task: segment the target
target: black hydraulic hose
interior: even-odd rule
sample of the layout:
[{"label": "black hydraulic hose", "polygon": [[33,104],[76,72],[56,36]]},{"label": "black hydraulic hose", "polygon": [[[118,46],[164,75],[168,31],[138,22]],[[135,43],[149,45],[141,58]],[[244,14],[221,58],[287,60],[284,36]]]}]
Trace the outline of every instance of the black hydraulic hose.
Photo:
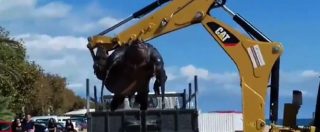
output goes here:
[{"label": "black hydraulic hose", "polygon": [[268,38],[260,31],[251,24],[238,14],[236,14],[233,16],[233,20],[240,25],[243,29],[249,33],[258,40],[260,41],[269,42],[273,42]]},{"label": "black hydraulic hose", "polygon": [[167,2],[171,0],[158,0],[154,2],[145,7],[134,13],[133,12],[133,16],[132,14],[133,18],[139,18],[145,15],[146,14],[147,14],[158,7]]},{"label": "black hydraulic hose", "polygon": [[134,13],[129,17],[125,19],[111,27],[99,33],[98,35],[103,35],[111,31],[112,31],[118,27],[128,22],[133,19],[138,18],[140,18],[149,13],[158,7],[167,2],[171,0],[158,0],[154,2],[145,7]]},{"label": "black hydraulic hose", "polygon": [[89,114],[90,110],[90,97],[89,99],[90,93],[88,92],[90,92],[89,88],[90,90],[89,80],[87,77],[86,82],[86,106],[87,114]]},{"label": "black hydraulic hose", "polygon": [[188,86],[190,87],[188,87],[189,89],[189,99],[188,97],[189,108],[189,110],[191,106],[192,94],[192,84],[190,82]]},{"label": "black hydraulic hose", "polygon": [[99,36],[104,35],[112,31],[118,27],[128,22],[134,18],[131,16],[129,17],[124,20],[123,20],[120,22],[107,29],[103,31],[96,35],[98,36],[99,34]]},{"label": "black hydraulic hose", "polygon": [[271,77],[271,82],[270,99],[270,109],[269,118],[271,122],[276,123],[278,119],[278,110],[279,94],[279,75],[280,59],[278,59],[275,63],[273,67],[272,66]]},{"label": "black hydraulic hose", "polygon": [[318,90],[317,99],[315,111],[315,115],[313,124],[316,128],[316,132],[320,132],[320,84],[319,82]]},{"label": "black hydraulic hose", "polygon": [[195,97],[194,102],[195,108],[197,109],[198,106],[197,101],[198,85],[198,79],[197,75],[195,76],[194,77],[194,90],[195,88],[194,99]]},{"label": "black hydraulic hose", "polygon": [[102,105],[104,102],[103,94],[104,92],[105,79],[103,79],[101,85],[101,91],[100,96]]},{"label": "black hydraulic hose", "polygon": [[98,103],[97,98],[97,88],[94,84],[94,100],[96,107],[97,105],[97,101]]}]

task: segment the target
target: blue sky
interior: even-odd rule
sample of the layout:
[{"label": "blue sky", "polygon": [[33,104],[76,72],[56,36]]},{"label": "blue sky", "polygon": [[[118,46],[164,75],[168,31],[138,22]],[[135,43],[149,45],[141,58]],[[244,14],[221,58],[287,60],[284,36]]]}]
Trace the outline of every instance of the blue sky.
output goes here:
[{"label": "blue sky", "polygon": [[[92,68],[92,61],[86,47],[86,38],[99,32],[125,18],[135,11],[154,1],[151,0],[40,0],[0,0],[0,25],[10,31],[14,37],[23,39],[27,48],[29,60],[34,60],[48,72],[57,73],[68,78],[68,87],[81,96],[85,95],[85,78],[91,78],[91,84],[100,86],[100,82],[95,78]],[[244,1],[228,1],[227,5],[236,12],[240,14],[256,26],[274,41],[282,43],[285,49],[282,59],[281,68],[279,113],[281,119],[283,111],[282,107],[284,103],[291,102],[291,90],[296,89],[303,91],[304,95],[303,105],[298,116],[304,118],[311,117],[314,110],[320,71],[318,58],[320,46],[317,41],[318,37],[320,19],[319,8],[320,1],[308,0],[302,2],[267,0],[259,1],[248,0]],[[241,111],[241,94],[238,75],[235,66],[231,60],[205,30],[201,25],[193,25],[193,26],[180,30],[150,41],[163,55],[169,79],[167,83],[168,91],[183,91],[194,74],[199,75],[199,106],[202,111],[231,110]],[[220,9],[211,10],[212,15],[229,24],[239,30],[240,27],[233,23],[228,15]],[[268,115],[268,98],[267,100],[266,110]],[[125,29],[127,25],[119,29]],[[111,36],[116,34],[112,32]]]}]

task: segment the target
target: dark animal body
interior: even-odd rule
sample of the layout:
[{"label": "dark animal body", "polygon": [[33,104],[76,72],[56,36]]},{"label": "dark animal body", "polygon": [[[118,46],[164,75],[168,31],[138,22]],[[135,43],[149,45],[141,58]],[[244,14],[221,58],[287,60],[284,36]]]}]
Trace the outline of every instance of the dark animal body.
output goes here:
[{"label": "dark animal body", "polygon": [[159,52],[151,44],[138,42],[130,45],[116,48],[113,53],[109,56],[107,51],[102,47],[98,47],[96,54],[94,65],[95,74],[100,80],[104,81],[104,84],[110,92],[115,93],[111,103],[111,111],[115,110],[123,101],[125,97],[129,97],[131,100],[131,96],[137,93],[135,101],[140,104],[140,110],[146,110],[148,106],[148,102],[149,84],[152,77],[156,78],[154,85],[154,90],[156,94],[160,95],[160,88],[163,97],[165,87],[165,83],[167,78],[164,68],[163,60]]}]

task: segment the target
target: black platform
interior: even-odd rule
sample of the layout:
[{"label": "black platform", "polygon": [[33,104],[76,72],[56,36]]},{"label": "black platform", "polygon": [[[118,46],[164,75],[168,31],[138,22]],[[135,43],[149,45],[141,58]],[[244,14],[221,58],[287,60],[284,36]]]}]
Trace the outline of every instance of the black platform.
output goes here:
[{"label": "black platform", "polygon": [[198,114],[196,109],[169,109],[167,110],[149,110],[144,112],[137,110],[122,110],[114,112],[107,111],[105,112],[91,112],[88,116],[88,131],[91,132],[198,132]]}]

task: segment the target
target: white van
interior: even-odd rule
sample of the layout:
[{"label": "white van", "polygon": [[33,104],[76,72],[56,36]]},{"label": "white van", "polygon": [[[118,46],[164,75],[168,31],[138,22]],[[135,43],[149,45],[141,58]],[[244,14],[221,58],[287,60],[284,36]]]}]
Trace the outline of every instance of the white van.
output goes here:
[{"label": "white van", "polygon": [[58,116],[35,116],[31,118],[32,121],[37,122],[48,122],[50,118],[51,119],[52,118],[56,121],[58,121],[58,117],[57,119]]},{"label": "white van", "polygon": [[[37,122],[44,125],[45,126],[47,126],[47,124],[49,120],[49,119],[53,118],[56,122],[57,123],[59,123],[63,125],[64,126],[65,126],[66,120],[71,118],[68,116],[35,116],[31,118],[32,121]],[[74,121],[72,121],[73,124],[76,131],[79,131],[79,128],[76,126],[78,126],[76,122]]]},{"label": "white van", "polygon": [[64,124],[65,125],[66,120],[71,118],[68,116],[58,116],[57,118],[57,122],[60,123]]},{"label": "white van", "polygon": [[66,119],[70,119],[70,117],[66,116],[35,116],[31,118],[34,122],[47,122],[50,121],[48,120],[52,118],[58,123],[66,124],[65,123]]}]

